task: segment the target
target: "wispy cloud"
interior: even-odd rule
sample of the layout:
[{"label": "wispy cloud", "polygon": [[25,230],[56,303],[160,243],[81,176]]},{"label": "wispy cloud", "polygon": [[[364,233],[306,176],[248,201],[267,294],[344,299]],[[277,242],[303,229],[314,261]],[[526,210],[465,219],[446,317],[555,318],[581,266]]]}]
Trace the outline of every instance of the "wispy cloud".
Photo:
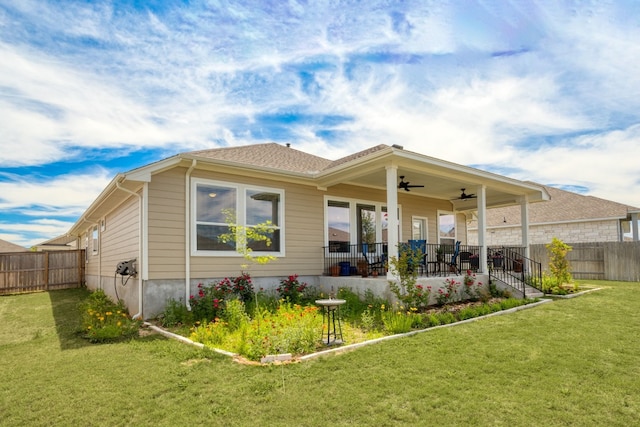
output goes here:
[{"label": "wispy cloud", "polygon": [[380,1],[330,3],[221,1],[113,2],[58,2],[27,0],[16,2],[0,0],[0,123],[3,151],[0,161],[0,208],[12,214],[10,222],[0,216],[0,233],[23,220],[26,230],[35,218],[70,221],[91,202],[116,171],[126,170],[180,151],[267,141],[290,142],[297,148],[334,159],[379,143],[400,144],[413,151],[538,182],[582,186],[589,193],[640,207],[640,195],[623,188],[640,180],[632,159],[637,158],[640,81],[632,75],[640,66],[640,13],[633,2],[620,1],[572,6],[565,3],[492,1],[395,3]]}]

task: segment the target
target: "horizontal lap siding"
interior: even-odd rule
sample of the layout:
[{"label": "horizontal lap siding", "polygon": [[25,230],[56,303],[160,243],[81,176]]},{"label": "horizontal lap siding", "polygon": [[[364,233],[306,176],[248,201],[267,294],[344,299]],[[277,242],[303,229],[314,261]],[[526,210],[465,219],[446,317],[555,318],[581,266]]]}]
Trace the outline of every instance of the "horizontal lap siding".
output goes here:
[{"label": "horizontal lap siding", "polygon": [[[284,190],[284,200],[285,216],[284,220],[285,256],[265,265],[249,264],[249,271],[254,277],[271,276],[283,276],[291,274],[310,275],[321,275],[323,270],[324,220],[324,196],[330,196],[386,203],[386,191],[343,185],[332,187],[327,191],[318,190],[314,187],[212,171],[194,170],[191,177],[267,187]],[[185,275],[185,204],[185,168],[178,168],[154,175],[149,187],[148,211],[149,225],[148,231],[149,275],[150,280],[163,279],[183,279]],[[406,240],[410,235],[412,214],[429,217],[429,242],[437,242],[436,210],[451,210],[449,202],[403,196],[399,199],[403,206],[403,234]],[[220,257],[210,256],[191,256],[191,278],[211,278],[238,275],[246,261],[240,255]]]},{"label": "horizontal lap siding", "polygon": [[[249,263],[249,271],[254,277],[271,276],[283,276],[292,274],[309,275],[317,275],[322,273],[323,220],[323,198],[324,192],[318,190],[313,187],[275,181],[237,176],[223,175],[212,173],[206,175],[201,172],[192,176],[230,182],[267,187],[284,190],[284,221],[285,255],[265,265],[260,265]],[[241,256],[231,257],[211,257],[193,256],[191,260],[191,277],[219,277],[237,275],[242,269],[241,265],[248,263]]]},{"label": "horizontal lap siding", "polygon": [[[101,275],[106,276],[111,276],[114,274],[117,264],[122,261],[132,259],[138,257],[139,243],[139,198],[132,196],[125,201],[118,209],[105,217],[105,230],[100,232],[100,237],[101,241],[99,258],[101,258]],[[98,266],[97,257],[89,252],[89,257],[91,269],[87,269],[88,276]]]},{"label": "horizontal lap siding", "polygon": [[148,245],[149,279],[169,279],[184,278],[185,262],[185,181],[186,168],[177,168],[154,176],[149,186],[148,211]]}]

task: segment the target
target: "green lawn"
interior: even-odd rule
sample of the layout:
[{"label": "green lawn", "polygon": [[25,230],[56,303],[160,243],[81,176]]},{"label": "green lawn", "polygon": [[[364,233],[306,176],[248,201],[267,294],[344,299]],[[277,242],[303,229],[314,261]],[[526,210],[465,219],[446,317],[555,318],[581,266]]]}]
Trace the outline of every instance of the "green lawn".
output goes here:
[{"label": "green lawn", "polygon": [[81,289],[0,298],[0,425],[155,425],[323,426],[332,425],[451,425],[530,426],[534,425],[627,426],[640,424],[640,283],[591,282],[605,289],[576,298],[558,301],[515,313],[389,341],[345,353],[296,364],[268,366],[240,366],[229,359],[153,335],[127,343],[91,345],[73,335],[77,324],[77,304],[86,294]]}]

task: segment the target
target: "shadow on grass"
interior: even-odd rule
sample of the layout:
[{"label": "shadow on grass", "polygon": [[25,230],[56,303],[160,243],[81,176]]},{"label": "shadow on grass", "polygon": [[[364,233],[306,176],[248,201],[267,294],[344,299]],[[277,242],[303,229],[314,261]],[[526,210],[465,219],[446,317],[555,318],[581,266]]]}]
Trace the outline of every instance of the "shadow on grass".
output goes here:
[{"label": "shadow on grass", "polygon": [[87,290],[83,288],[75,289],[56,290],[48,292],[57,335],[59,340],[61,350],[77,349],[91,344],[79,335],[81,321],[79,305],[89,294]]}]

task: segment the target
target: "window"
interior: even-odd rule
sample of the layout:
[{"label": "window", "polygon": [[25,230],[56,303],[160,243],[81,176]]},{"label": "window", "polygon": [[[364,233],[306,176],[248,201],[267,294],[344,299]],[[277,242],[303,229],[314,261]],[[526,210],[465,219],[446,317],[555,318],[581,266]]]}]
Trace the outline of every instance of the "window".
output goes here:
[{"label": "window", "polygon": [[279,190],[211,181],[199,179],[194,179],[193,191],[194,215],[195,222],[193,245],[196,253],[207,255],[209,254],[226,255],[237,254],[237,239],[225,239],[231,232],[230,223],[243,227],[250,227],[269,222],[274,229],[268,236],[272,243],[268,245],[262,241],[249,241],[246,245],[255,252],[267,252],[277,255],[282,255],[283,250],[281,241],[282,225],[282,209],[283,191]]},{"label": "window", "polygon": [[351,239],[350,236],[350,207],[349,202],[333,201],[329,200],[327,208],[328,226],[328,239],[327,239],[330,252],[348,252]]},{"label": "window", "polygon": [[455,215],[450,212],[438,212],[438,233],[439,243],[445,245],[455,245],[456,239],[456,234]]},{"label": "window", "polygon": [[97,225],[93,227],[92,232],[92,251],[94,255],[98,253],[99,247],[99,236],[98,227]]},{"label": "window", "polygon": [[387,207],[375,202],[355,202],[344,200],[326,199],[327,241],[329,252],[350,252],[350,245],[359,245],[363,243],[386,243],[388,238],[388,222]]},{"label": "window", "polygon": [[427,218],[421,217],[417,217],[413,216],[412,219],[412,239],[417,240],[427,240]]}]

